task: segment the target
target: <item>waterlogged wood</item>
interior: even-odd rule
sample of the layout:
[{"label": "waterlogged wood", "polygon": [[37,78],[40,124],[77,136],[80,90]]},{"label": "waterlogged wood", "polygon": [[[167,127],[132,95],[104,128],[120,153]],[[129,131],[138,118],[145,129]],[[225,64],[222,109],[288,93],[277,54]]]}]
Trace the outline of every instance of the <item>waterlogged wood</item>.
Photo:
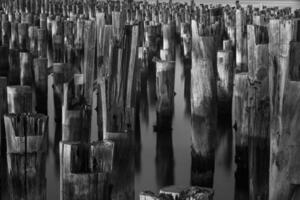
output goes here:
[{"label": "waterlogged wood", "polygon": [[47,115],[47,109],[48,103],[47,105],[48,99],[48,72],[47,67],[48,59],[46,58],[37,58],[35,59],[34,60],[34,82],[35,80],[34,86],[35,84],[36,105],[35,109],[37,113],[41,113]]},{"label": "waterlogged wood", "polygon": [[33,96],[33,92],[30,86],[7,86],[7,97],[8,109],[8,113],[17,113],[15,114],[24,113],[28,113],[33,112]]},{"label": "waterlogged wood", "polygon": [[114,143],[109,141],[102,142],[97,142],[89,144],[88,143],[68,142],[61,142],[60,145],[60,197],[62,200],[77,199],[84,199],[99,200],[97,199],[109,200],[109,188],[108,173],[112,172],[114,153]]},{"label": "waterlogged wood", "polygon": [[33,86],[34,84],[33,64],[32,56],[30,53],[26,52],[20,52],[20,84],[22,85]]},{"label": "waterlogged wood", "polygon": [[47,145],[48,133],[48,117],[40,114],[9,114],[4,116],[6,133],[7,153],[8,175],[9,190],[11,199],[23,199],[46,200],[46,156],[45,154]]}]

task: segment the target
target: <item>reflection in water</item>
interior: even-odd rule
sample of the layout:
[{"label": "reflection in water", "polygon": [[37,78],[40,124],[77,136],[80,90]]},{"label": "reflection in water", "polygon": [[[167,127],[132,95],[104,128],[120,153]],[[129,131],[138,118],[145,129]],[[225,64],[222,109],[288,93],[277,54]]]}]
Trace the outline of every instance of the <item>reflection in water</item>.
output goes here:
[{"label": "reflection in water", "polygon": [[215,127],[212,126],[211,122],[207,119],[203,118],[199,116],[192,116],[192,149],[191,154],[192,158],[191,173],[191,185],[194,185],[208,187],[212,187],[213,185],[214,168],[215,156],[215,140],[216,134]]},{"label": "reflection in water", "polygon": [[[157,185],[160,189],[161,188],[165,186],[172,185],[174,184],[174,159],[173,146],[171,124],[172,118],[168,118],[170,119],[165,119],[165,125],[161,124],[155,128],[157,133],[156,136],[156,155],[155,159],[156,167],[156,179]],[[159,118],[161,117],[157,116],[159,120]]]}]

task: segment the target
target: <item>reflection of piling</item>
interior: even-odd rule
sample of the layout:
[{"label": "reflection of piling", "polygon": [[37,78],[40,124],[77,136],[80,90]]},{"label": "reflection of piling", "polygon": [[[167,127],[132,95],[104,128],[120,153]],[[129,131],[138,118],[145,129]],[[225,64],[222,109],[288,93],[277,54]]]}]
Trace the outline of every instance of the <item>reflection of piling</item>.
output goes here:
[{"label": "reflection of piling", "polygon": [[112,169],[114,153],[114,143],[107,141],[102,142],[96,142],[91,144],[75,142],[60,142],[60,179],[61,177],[60,186],[60,197],[62,200],[77,199],[82,199],[99,200],[97,199],[109,200],[108,175]]},{"label": "reflection of piling", "polygon": [[174,184],[174,158],[172,136],[172,132],[169,128],[169,130],[159,130],[159,127],[158,129],[156,138],[156,159],[155,157],[156,165],[156,174],[157,184],[159,188],[167,186]]},{"label": "reflection of piling", "polygon": [[46,195],[45,158],[45,154],[48,136],[48,119],[46,116],[39,114],[9,114],[4,117],[5,123],[7,147],[7,158],[8,168],[9,184],[11,199],[32,199],[41,200],[46,199]]},{"label": "reflection of piling", "polygon": [[[248,123],[249,119],[248,112],[248,106],[247,102],[248,98],[248,77],[247,73],[240,73],[235,75],[234,84],[232,104],[232,117],[233,131],[235,139],[235,148],[236,150],[235,161],[237,165],[237,169],[235,173],[236,181],[236,191],[238,192],[242,190],[248,191],[248,181],[249,179],[248,174],[249,170],[248,151]],[[236,195],[240,195],[237,192]]]}]

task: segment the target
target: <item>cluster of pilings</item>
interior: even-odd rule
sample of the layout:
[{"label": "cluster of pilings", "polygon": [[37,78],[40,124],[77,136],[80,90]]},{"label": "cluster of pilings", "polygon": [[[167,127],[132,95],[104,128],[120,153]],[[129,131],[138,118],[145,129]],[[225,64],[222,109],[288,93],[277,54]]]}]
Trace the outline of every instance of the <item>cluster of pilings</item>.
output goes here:
[{"label": "cluster of pilings", "polygon": [[[194,188],[166,189],[166,194],[171,189],[171,198],[194,199],[211,199],[213,194],[211,188],[213,184],[215,144],[215,134],[218,118],[232,116],[232,124],[235,135],[237,174],[244,176],[250,199],[289,199],[300,183],[300,166],[296,156],[300,153],[298,127],[298,97],[300,93],[298,56],[300,45],[299,10],[268,8],[257,9],[250,6],[243,8],[238,4],[234,7],[218,5],[214,6],[176,3],[159,3],[110,1],[106,2],[92,0],[87,1],[13,0],[1,2],[0,89],[1,147],[6,149],[10,191],[13,199],[46,199],[45,157],[48,141],[48,75],[52,77],[55,120],[63,128],[59,146],[60,158],[60,196],[62,200],[73,199],[134,199],[134,137],[138,130],[140,102],[143,92],[143,74],[155,70],[155,84],[152,88],[157,114],[156,133],[169,135],[174,111],[174,98],[176,43],[180,43],[183,55],[191,64],[189,85],[192,128],[192,155],[191,184],[202,186]],[[97,92],[97,110],[98,142],[91,142],[91,122],[94,90]],[[169,198],[142,192],[140,199],[162,199]],[[173,163],[172,155],[165,155]],[[237,180],[237,186],[244,185]]]}]

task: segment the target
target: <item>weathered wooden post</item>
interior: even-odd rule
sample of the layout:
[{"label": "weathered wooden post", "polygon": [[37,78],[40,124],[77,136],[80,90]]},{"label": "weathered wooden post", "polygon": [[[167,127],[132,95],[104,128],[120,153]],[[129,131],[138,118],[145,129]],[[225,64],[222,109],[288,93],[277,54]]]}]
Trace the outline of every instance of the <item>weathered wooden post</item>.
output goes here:
[{"label": "weathered wooden post", "polygon": [[25,51],[25,52],[29,50],[29,41],[28,37],[29,39],[28,32],[28,24],[26,23],[19,23],[18,26],[18,36],[19,50],[21,51]]},{"label": "weathered wooden post", "polygon": [[74,141],[89,142],[90,140],[91,113],[91,109],[85,103],[83,95],[84,82],[84,78],[83,74],[75,74],[72,81],[68,83],[64,83],[63,93],[64,93],[63,99],[62,112],[62,141]]},{"label": "weathered wooden post", "polygon": [[174,97],[175,91],[174,93],[175,75],[175,62],[173,61],[169,61],[157,60],[156,63],[156,90],[157,104],[156,108],[157,114],[157,122],[156,126],[161,128],[163,124],[165,124],[167,128],[169,125],[167,125],[166,121],[170,123],[172,122],[172,119],[174,111]]},{"label": "weathered wooden post", "polygon": [[[192,165],[191,170],[192,176],[191,184],[196,185],[212,187],[214,170],[214,149],[215,143],[213,139],[217,121],[217,89],[215,73],[212,62],[213,56],[212,57],[213,51],[204,51],[211,48],[210,43],[203,44],[204,40],[199,34],[197,25],[195,20],[192,20],[192,57],[191,80],[191,104],[192,126]],[[203,174],[208,174],[204,178]],[[208,144],[203,146],[203,143]],[[205,166],[201,164],[206,163]]]},{"label": "weathered wooden post", "polygon": [[72,75],[72,73],[69,65],[64,63],[53,63],[53,93],[54,97],[55,117],[55,121],[57,122],[61,122],[62,116],[62,111],[63,93],[63,84],[67,82],[71,79]]},{"label": "weathered wooden post", "polygon": [[264,34],[268,35],[266,29],[257,26],[255,32],[256,34],[254,48],[254,58],[252,68],[249,67],[248,82],[249,80],[248,95],[249,130],[249,191],[250,199],[268,199],[269,175],[270,139],[269,135],[270,119],[269,79],[268,75],[269,65],[269,58],[268,39],[260,36]]},{"label": "weathered wooden post", "polygon": [[47,58],[47,31],[44,27],[43,29],[38,29],[37,32],[37,45],[38,57],[43,58]]},{"label": "weathered wooden post", "polygon": [[54,21],[52,21],[52,37],[53,55],[53,62],[64,62],[63,53],[64,46],[64,42],[63,31],[63,24],[59,16],[58,15]]},{"label": "weathered wooden post", "polygon": [[237,192],[242,189],[248,191],[249,170],[248,149],[248,132],[249,124],[248,126],[249,121],[248,108],[248,90],[249,86],[248,79],[248,73],[239,73],[235,75],[234,82],[233,94],[232,103],[232,123],[233,131],[235,139],[235,148],[236,150],[235,161],[237,165],[237,169],[235,173],[236,177],[236,182],[235,186]]},{"label": "weathered wooden post", "polygon": [[7,152],[7,160],[8,168],[9,184],[11,199],[23,199],[46,200],[46,185],[45,168],[46,160],[45,153],[47,145],[48,135],[48,117],[41,114],[8,114],[4,116],[6,134]]},{"label": "weathered wooden post", "polygon": [[20,52],[20,84],[23,85],[33,86],[34,84],[33,64],[32,56],[30,53],[26,52]]},{"label": "weathered wooden post", "polygon": [[7,86],[7,97],[8,109],[8,113],[29,113],[33,111],[33,96],[32,98],[33,93],[31,87],[27,86]]},{"label": "weathered wooden post", "polygon": [[114,143],[110,141],[106,141],[102,142],[97,142],[89,144],[88,143],[70,142],[61,142],[60,145],[60,196],[61,200],[82,199],[99,200],[97,199],[110,200],[109,189],[109,180],[108,178],[113,168],[113,160],[115,156],[114,147]]},{"label": "weathered wooden post", "polygon": [[246,18],[245,11],[241,8],[236,10],[236,70],[240,72],[246,72],[248,71],[247,66],[247,41],[246,32],[247,34],[246,27]]},{"label": "weathered wooden post", "polygon": [[[231,113],[231,104],[233,92],[234,71],[233,60],[233,53],[230,49],[228,50],[218,51],[217,54],[217,62],[218,76],[219,78],[217,82],[217,86],[218,92],[217,90],[218,100],[218,104],[221,109],[219,110],[219,114],[225,114]],[[221,111],[224,111],[224,113],[221,113]]]},{"label": "weathered wooden post", "polygon": [[41,113],[47,115],[47,111],[48,93],[48,72],[47,67],[48,59],[46,58],[37,58],[35,59],[34,60],[34,80],[36,99],[36,105],[35,109],[37,113]]},{"label": "weathered wooden post", "polygon": [[271,121],[270,126],[270,152],[270,171],[269,194],[269,199],[271,200],[288,199],[292,197],[295,185],[299,184],[299,175],[295,169],[299,169],[295,157],[295,152],[299,152],[299,139],[296,133],[298,129],[297,121],[299,120],[298,112],[299,108],[298,101],[299,82],[290,81],[288,76],[291,65],[289,66],[291,41],[296,41],[295,32],[292,20],[284,20],[272,19],[269,24],[269,53],[270,59],[269,73],[270,111],[270,117]]}]

